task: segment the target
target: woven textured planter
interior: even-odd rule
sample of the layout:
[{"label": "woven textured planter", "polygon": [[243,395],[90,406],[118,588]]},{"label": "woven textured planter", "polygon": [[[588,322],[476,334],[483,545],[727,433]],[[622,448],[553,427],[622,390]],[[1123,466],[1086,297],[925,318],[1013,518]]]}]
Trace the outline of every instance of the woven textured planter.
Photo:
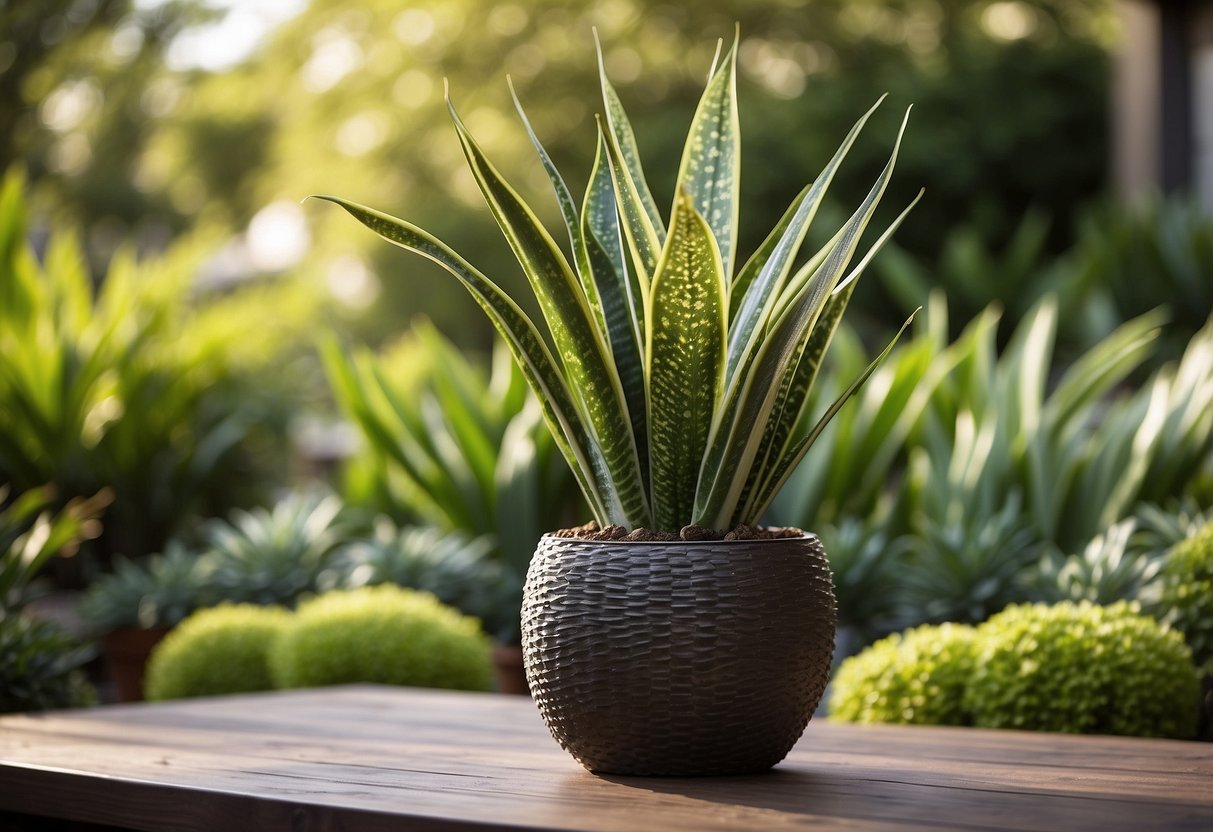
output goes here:
[{"label": "woven textured planter", "polygon": [[556,740],[589,770],[602,773],[681,776],[749,773],[766,770],[783,759],[802,733],[826,688],[833,653],[836,613],[831,577],[824,551],[815,535],[777,540],[672,542],[591,541],[548,537],[542,538],[528,573],[522,612],[522,640],[528,681],[542,717]]}]

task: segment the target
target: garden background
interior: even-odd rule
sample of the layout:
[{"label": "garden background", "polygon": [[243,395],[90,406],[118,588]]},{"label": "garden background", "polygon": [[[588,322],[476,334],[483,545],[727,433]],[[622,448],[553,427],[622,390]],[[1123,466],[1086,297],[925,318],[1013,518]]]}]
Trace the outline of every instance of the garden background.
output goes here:
[{"label": "garden background", "polygon": [[[435,267],[384,245],[305,195],[336,192],[426,226],[529,306],[523,279],[466,169],[443,105],[443,80],[484,150],[552,224],[559,217],[545,174],[510,103],[507,74],[551,156],[579,193],[591,166],[597,82],[593,31],[632,120],[655,193],[667,194],[716,40],[740,26],[743,257],[828,160],[849,127],[883,92],[890,96],[841,170],[809,240],[824,243],[878,175],[903,108],[914,105],[884,220],[925,187],[927,194],[861,283],[814,400],[821,411],[917,306],[926,307],[892,356],[830,428],[783,494],[769,519],[820,533],[835,570],[845,654],[908,626],[981,622],[1014,602],[1131,601],[1186,631],[1197,664],[1212,660],[1213,601],[1191,588],[1213,569],[1213,544],[1183,583],[1170,552],[1213,518],[1213,221],[1189,193],[1120,197],[1111,188],[1113,63],[1126,38],[1112,0],[720,1],[692,8],[658,2],[301,2],[226,4],[173,0],[51,0],[0,9],[0,167],[9,172],[0,201],[0,482],[5,483],[5,673],[29,681],[25,651],[44,650],[63,680],[91,654],[27,624],[84,592],[76,638],[173,625],[194,610],[225,602],[293,607],[314,594],[387,582],[426,590],[474,617],[501,643],[515,642],[522,574],[540,533],[588,519],[523,383],[464,292]],[[65,704],[82,689],[31,685],[28,704]]]}]

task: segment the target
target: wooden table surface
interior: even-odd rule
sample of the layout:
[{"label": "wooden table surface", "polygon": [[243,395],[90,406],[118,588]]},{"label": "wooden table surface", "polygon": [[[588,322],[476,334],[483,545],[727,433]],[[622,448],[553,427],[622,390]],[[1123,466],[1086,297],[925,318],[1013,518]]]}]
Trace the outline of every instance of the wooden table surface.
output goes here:
[{"label": "wooden table surface", "polygon": [[529,698],[355,686],[0,718],[0,821],[0,827],[41,829],[33,815],[145,830],[348,830],[553,829],[611,830],[816,829],[1213,830],[1213,744],[937,728],[861,727],[814,721],[788,759],[769,774],[745,777],[692,779],[601,777],[586,773],[552,741]]}]

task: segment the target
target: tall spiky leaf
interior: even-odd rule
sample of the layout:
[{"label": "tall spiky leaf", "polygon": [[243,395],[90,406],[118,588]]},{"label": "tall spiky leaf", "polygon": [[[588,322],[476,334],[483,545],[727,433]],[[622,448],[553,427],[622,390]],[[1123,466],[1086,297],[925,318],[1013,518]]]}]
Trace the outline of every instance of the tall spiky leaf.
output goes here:
[{"label": "tall spiky leaf", "polygon": [[749,259],[732,287],[727,378],[731,379],[757,332],[764,331],[773,305],[769,299],[778,297],[785,283],[805,237],[836,172],[867,121],[884,100],[883,95],[853,126],[827,166],[810,186],[806,187],[792,204],[764,242]]},{"label": "tall spiky leaf", "polygon": [[676,202],[684,192],[689,195],[695,208],[708,224],[717,242],[727,283],[732,277],[738,224],[740,171],[740,129],[736,98],[736,58],[737,40],[714,71],[699,103],[688,134],[678,172]]},{"label": "tall spiky leaf", "polygon": [[684,192],[674,206],[672,227],[652,284],[646,361],[648,376],[651,472],[651,491],[657,530],[678,530],[690,515],[697,478],[723,382],[725,338],[725,282],[720,256],[710,227],[694,207],[691,196]]},{"label": "tall spiky leaf", "polygon": [[580,236],[584,252],[583,256],[601,299],[606,333],[625,398],[641,465],[642,483],[648,484],[648,439],[644,373],[644,347],[643,320],[645,303],[634,271],[627,268],[605,138],[600,129],[598,147],[583,205]]},{"label": "tall spiky leaf", "polygon": [[888,356],[919,310],[915,310],[879,356],[871,362],[861,375],[840,395],[816,424],[812,431],[784,454],[774,468],[771,477],[755,505],[752,516],[756,518],[761,517],[767,510],[775,496],[807,452],[839,410],[857,393]]},{"label": "tall spiky leaf", "polygon": [[621,165],[621,171],[629,181],[629,190],[634,191],[643,215],[657,236],[660,246],[665,240],[665,227],[650,190],[641,164],[639,152],[632,127],[616,91],[606,75],[605,64],[601,45],[595,28],[594,33],[602,95],[609,134],[613,147],[617,148]]},{"label": "tall spiky leaf", "polygon": [[587,259],[582,227],[571,192],[534,130],[521,104],[511,80],[507,79],[516,110],[537,154],[553,188],[564,224],[569,237],[577,272],[588,303],[602,332],[606,330],[599,295],[593,279],[591,266]]},{"label": "tall spiky leaf", "polygon": [[504,292],[459,255],[435,237],[405,221],[338,197],[322,195],[315,197],[339,205],[360,222],[386,240],[429,259],[444,268],[463,284],[503,338],[539,401],[558,446],[575,473],[590,506],[599,522],[611,522],[604,495],[613,487],[601,460],[590,461],[599,453],[586,430],[553,357],[533,323]]},{"label": "tall spiky leaf", "polygon": [[843,228],[821,266],[811,274],[790,281],[779,301],[774,319],[752,359],[743,359],[742,367],[726,391],[726,398],[714,426],[696,497],[694,522],[714,528],[723,527],[732,518],[762,441],[762,431],[754,428],[765,424],[775,406],[784,375],[793,371],[798,346],[816,322],[829,295],[838,284],[889,181],[900,144],[900,133],[889,161],[862,204]]},{"label": "tall spiky leaf", "polygon": [[602,494],[612,523],[643,525],[650,517],[622,388],[602,332],[598,328],[581,286],[554,241],[531,210],[488,161],[451,106],[449,107],[467,161],[490,209],[531,284],[557,348],[576,403],[598,450],[597,459],[604,466],[603,479],[613,486]]}]

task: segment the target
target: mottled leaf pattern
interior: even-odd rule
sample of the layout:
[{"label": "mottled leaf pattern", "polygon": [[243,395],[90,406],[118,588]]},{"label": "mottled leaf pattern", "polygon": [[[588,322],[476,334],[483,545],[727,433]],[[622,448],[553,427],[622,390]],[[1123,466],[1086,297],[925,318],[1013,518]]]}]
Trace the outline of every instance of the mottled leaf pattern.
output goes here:
[{"label": "mottled leaf pattern", "polygon": [[[545,419],[600,523],[674,531],[691,522],[719,529],[756,521],[825,425],[887,356],[892,344],[848,387],[812,430],[805,433],[805,402],[858,276],[905,215],[898,218],[844,279],[860,239],[890,178],[898,148],[860,207],[819,251],[793,271],[809,227],[836,172],[875,106],[859,119],[821,175],[799,195],[757,251],[734,276],[738,219],[739,150],[735,42],[722,57],[719,49],[684,146],[668,234],[646,182],[634,133],[598,52],[603,109],[596,157],[580,210],[514,96],[519,115],[553,187],[571,245],[573,266],[528,206],[491,165],[451,108],[458,136],[473,175],[529,281],[560,357],[557,361],[531,320],[494,284],[437,239],[413,225],[344,200],[326,196],[384,238],[439,263],[464,284],[498,330],[539,401]],[[451,383],[450,399],[458,401],[458,384]]]},{"label": "mottled leaf pattern", "polygon": [[647,355],[652,496],[657,530],[676,530],[686,524],[691,513],[695,487],[723,376],[725,332],[725,286],[720,257],[711,229],[695,209],[690,196],[685,193],[673,208],[672,226],[652,284]]},{"label": "mottled leaf pattern", "polygon": [[810,392],[816,379],[826,352],[854,291],[858,278],[874,256],[890,238],[922,196],[921,192],[882,234],[860,261],[829,295],[819,318],[802,343],[801,353],[794,363],[795,371],[784,377],[771,420],[767,423],[757,457],[740,502],[740,510],[748,517],[757,507],[749,500],[759,493],[770,478],[775,462],[783,456],[794,429],[801,422]]},{"label": "mottled leaf pattern", "polygon": [[643,358],[644,348],[642,289],[633,270],[628,269],[624,253],[605,137],[600,130],[598,147],[582,210],[581,237],[585,257],[602,303],[606,332],[626,401],[641,468],[642,484],[648,485],[648,437]]},{"label": "mottled leaf pattern", "polygon": [[636,449],[622,388],[604,336],[596,325],[585,294],[558,247],[531,210],[494,169],[451,107],[451,112],[464,153],[483,194],[532,287],[561,358],[563,369],[579,411],[599,453],[592,459],[603,466],[602,476],[614,486],[603,495],[611,522],[634,526],[646,522],[649,516]]},{"label": "mottled leaf pattern", "polygon": [[879,366],[884,362],[901,336],[919,310],[915,310],[879,356],[871,362],[861,375],[853,381],[831,406],[808,434],[787,451],[774,467],[767,487],[756,503],[754,518],[760,517],[767,509],[776,494],[828,424],[838,412],[862,387]]},{"label": "mottled leaf pattern", "polygon": [[685,193],[689,195],[695,208],[709,225],[719,248],[726,281],[732,276],[738,222],[740,170],[740,130],[736,99],[736,41],[720,65],[715,68],[698,106],[685,144],[678,175],[676,201]]},{"label": "mottled leaf pattern", "polygon": [[866,122],[883,101],[883,96],[851,128],[840,147],[817,179],[800,194],[768,237],[746,264],[733,287],[731,303],[737,307],[736,311],[730,309],[731,318],[726,379],[731,380],[744,355],[753,353],[756,334],[765,331],[773,305],[769,300],[780,295],[810,225],[835,174]]},{"label": "mottled leaf pattern", "polygon": [[665,242],[665,227],[650,190],[641,164],[638,146],[631,125],[617,93],[607,77],[601,46],[595,30],[595,38],[602,95],[609,136],[613,147],[617,148],[622,171],[630,182],[629,190],[635,192],[637,201],[658,239],[659,246]]},{"label": "mottled leaf pattern", "polygon": [[802,281],[791,280],[777,303],[773,324],[769,328],[749,371],[738,375],[737,382],[726,391],[723,414],[714,425],[695,502],[694,522],[714,528],[724,527],[733,516],[757,454],[765,424],[772,415],[784,374],[794,371],[798,344],[815,323],[828,296],[837,285],[888,183],[900,144],[900,133],[890,160],[864,201],[840,232],[820,267]]},{"label": "mottled leaf pattern", "polygon": [[603,481],[603,465],[591,463],[591,455],[596,452],[569,395],[569,391],[553,357],[532,323],[510,298],[461,257],[432,235],[404,221],[337,197],[323,195],[315,197],[338,204],[364,225],[388,241],[421,255],[443,266],[465,286],[502,336],[543,408],[545,417],[559,448],[577,476],[589,503],[597,515],[607,517],[606,504],[599,491],[612,486],[609,480]]},{"label": "mottled leaf pattern", "polygon": [[586,258],[587,249],[582,238],[583,230],[571,192],[534,130],[510,81],[509,86],[516,110],[550,181],[568,234],[576,266],[576,270],[588,303],[601,331],[607,331],[591,266]]}]

